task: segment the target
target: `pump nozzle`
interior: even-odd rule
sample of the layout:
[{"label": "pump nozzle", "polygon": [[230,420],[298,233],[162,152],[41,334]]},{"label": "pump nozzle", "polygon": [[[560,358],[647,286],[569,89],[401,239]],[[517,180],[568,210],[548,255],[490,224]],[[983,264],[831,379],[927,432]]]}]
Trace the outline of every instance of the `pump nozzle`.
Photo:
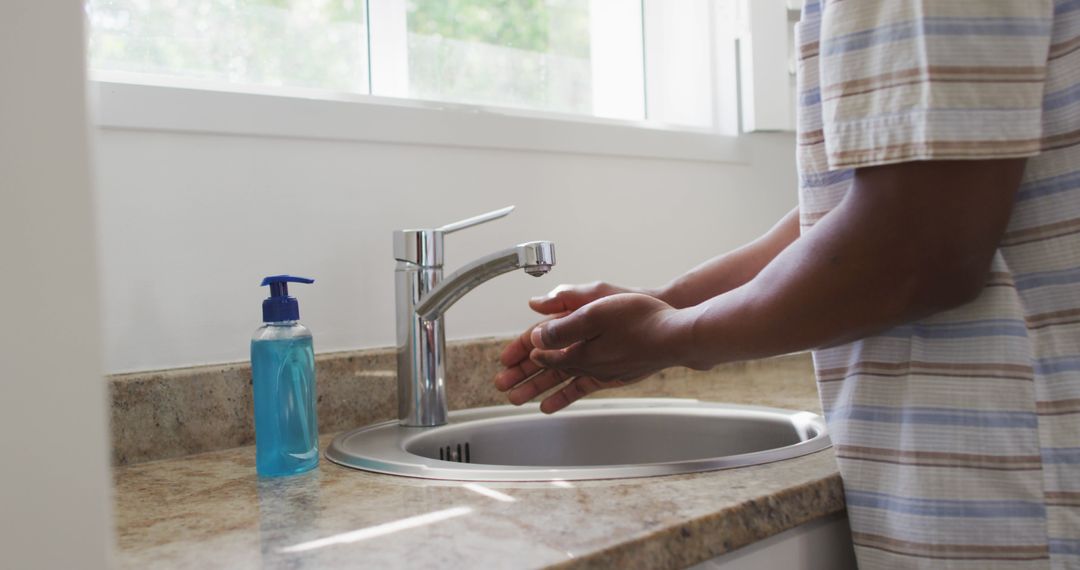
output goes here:
[{"label": "pump nozzle", "polygon": [[314,279],[284,275],[277,275],[264,278],[260,286],[271,286],[271,296],[263,301],[263,322],[294,321],[299,319],[299,312],[298,303],[295,298],[288,295],[288,282],[308,284],[314,283]]}]

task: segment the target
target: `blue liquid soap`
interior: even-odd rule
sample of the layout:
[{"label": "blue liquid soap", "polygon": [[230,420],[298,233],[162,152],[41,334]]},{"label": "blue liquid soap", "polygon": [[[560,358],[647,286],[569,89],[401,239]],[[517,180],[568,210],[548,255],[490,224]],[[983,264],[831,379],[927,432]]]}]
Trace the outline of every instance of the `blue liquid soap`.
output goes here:
[{"label": "blue liquid soap", "polygon": [[308,471],[316,467],[319,459],[313,343],[310,331],[298,322],[297,300],[288,296],[285,282],[311,282],[287,276],[276,276],[265,279],[263,285],[271,285],[273,295],[264,302],[264,325],[257,329],[251,341],[251,353],[256,441],[256,464],[258,475],[266,477],[292,475]]},{"label": "blue liquid soap", "polygon": [[314,361],[312,337],[308,336],[281,340],[253,340],[251,344],[252,361],[262,362],[262,366],[253,368],[253,385],[255,413],[257,472],[264,476],[279,476],[306,472],[318,464],[318,431],[315,410]]}]

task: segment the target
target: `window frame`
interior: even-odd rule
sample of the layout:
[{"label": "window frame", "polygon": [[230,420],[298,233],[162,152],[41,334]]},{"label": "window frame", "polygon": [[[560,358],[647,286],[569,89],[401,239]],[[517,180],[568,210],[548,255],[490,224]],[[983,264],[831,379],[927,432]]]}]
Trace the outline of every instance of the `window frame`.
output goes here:
[{"label": "window frame", "polygon": [[331,92],[275,86],[264,87],[200,81],[197,85],[187,81],[110,72],[92,72],[88,91],[92,102],[94,125],[104,129],[149,131],[420,145],[744,164],[750,161],[746,140],[739,136],[719,134],[714,130],[665,125],[652,121],[632,121],[503,108]]},{"label": "window frame", "polygon": [[[772,70],[783,50],[769,50],[769,58],[749,57],[755,44],[770,44],[783,39],[784,21],[761,25],[766,10],[749,10],[750,0],[695,0],[679,7],[697,7],[695,20],[661,0],[641,0],[643,15],[645,119],[638,120],[415,99],[282,86],[232,84],[228,82],[99,70],[90,71],[91,94],[95,100],[94,121],[101,128],[409,144],[745,164],[750,162],[742,133],[769,130],[792,130],[786,94],[758,101],[762,93],[769,94],[753,67],[764,66],[786,78],[786,70]],[[699,85],[710,93],[707,101],[664,89],[648,71],[650,64],[671,70],[698,53],[704,39],[710,53],[689,74],[704,78]],[[683,110],[696,105],[698,115],[710,117],[711,127],[696,127],[664,122],[671,110]],[[771,21],[792,0],[766,0]],[[722,20],[716,2],[725,2],[727,18],[735,8],[735,20]],[[697,46],[685,42],[688,25],[696,30]],[[384,0],[384,4],[397,6],[403,12],[405,0]],[[768,122],[758,118],[765,114],[780,120]],[[376,79],[368,69],[370,89]]]}]

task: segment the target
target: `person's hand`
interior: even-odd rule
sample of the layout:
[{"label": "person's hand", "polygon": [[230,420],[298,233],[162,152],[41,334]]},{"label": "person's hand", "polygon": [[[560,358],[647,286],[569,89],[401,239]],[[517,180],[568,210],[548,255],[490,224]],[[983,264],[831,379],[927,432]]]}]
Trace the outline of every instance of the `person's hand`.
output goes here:
[{"label": "person's hand", "polygon": [[541,412],[552,413],[587,395],[602,389],[623,386],[640,380],[664,368],[677,364],[690,332],[689,325],[679,312],[662,301],[644,294],[624,293],[604,297],[562,317],[543,322],[528,330],[505,348],[500,360],[506,368],[495,377],[495,386],[502,391],[509,391],[508,398],[514,405],[520,405],[557,386],[565,384],[541,402]]},{"label": "person's hand", "polygon": [[[535,325],[505,347],[500,358],[505,369],[496,376],[495,385],[501,391],[508,392],[508,400],[515,405],[524,404],[549,389],[572,378],[559,372],[540,378],[538,382],[526,382],[533,375],[540,371],[539,367],[527,358],[534,348],[530,336]],[[588,284],[561,284],[547,294],[530,299],[529,306],[538,313],[554,317],[562,317],[593,301],[616,294],[636,292],[656,296],[655,291],[623,287],[602,281],[596,281]],[[573,393],[579,388],[590,393],[602,387],[593,379],[583,377],[563,389]],[[569,403],[555,407],[557,401],[549,398],[541,404],[541,409],[549,413],[560,409]]]},{"label": "person's hand", "polygon": [[561,316],[574,311],[589,303],[608,296],[625,293],[639,293],[659,297],[656,291],[644,289],[623,287],[602,281],[598,281],[590,283],[574,285],[564,284],[557,287],[546,295],[532,298],[528,303],[531,309],[543,315]]}]

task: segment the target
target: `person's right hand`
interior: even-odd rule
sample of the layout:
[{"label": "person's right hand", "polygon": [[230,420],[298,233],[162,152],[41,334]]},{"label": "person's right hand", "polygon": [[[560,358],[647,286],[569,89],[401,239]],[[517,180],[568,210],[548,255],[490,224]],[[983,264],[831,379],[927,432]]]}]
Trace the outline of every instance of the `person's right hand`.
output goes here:
[{"label": "person's right hand", "polygon": [[[574,378],[560,371],[553,370],[543,375],[540,366],[530,360],[529,356],[534,347],[531,339],[532,329],[551,319],[546,319],[527,330],[503,349],[499,359],[504,368],[494,379],[495,387],[502,392],[508,392],[507,397],[513,405],[521,405],[564,382],[570,380],[556,395],[548,398],[540,408],[546,413],[551,413],[568,405],[573,401],[596,390],[625,384],[620,382],[602,382],[590,377]],[[560,318],[598,299],[622,293],[640,293],[658,298],[658,293],[650,290],[623,287],[600,281],[587,284],[573,285],[564,284],[557,287],[546,295],[532,298],[528,304],[534,311],[552,318]]]},{"label": "person's right hand", "polygon": [[530,308],[543,315],[561,315],[572,312],[587,304],[604,297],[624,293],[638,293],[658,297],[654,291],[636,288],[627,288],[600,281],[586,284],[574,285],[563,284],[557,287],[546,295],[532,298],[529,302]]}]

